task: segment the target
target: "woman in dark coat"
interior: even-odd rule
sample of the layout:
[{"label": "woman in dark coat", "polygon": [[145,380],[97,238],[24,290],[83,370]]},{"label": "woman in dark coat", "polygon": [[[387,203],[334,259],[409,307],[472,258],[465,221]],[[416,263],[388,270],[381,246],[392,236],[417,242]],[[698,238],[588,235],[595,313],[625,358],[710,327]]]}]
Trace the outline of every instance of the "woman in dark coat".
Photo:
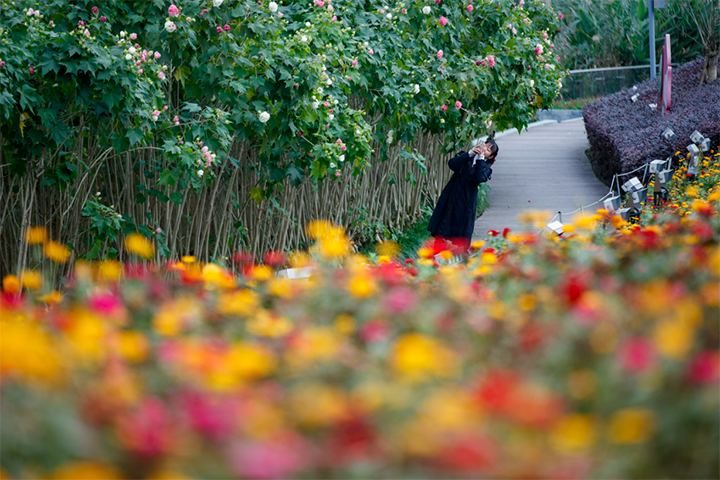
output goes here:
[{"label": "woman in dark coat", "polygon": [[492,172],[492,167],[499,148],[494,141],[488,141],[475,147],[469,152],[462,151],[448,162],[449,167],[454,173],[442,192],[429,223],[428,229],[433,236],[449,240],[464,252],[469,248],[474,227],[478,188],[479,184],[490,180]]}]

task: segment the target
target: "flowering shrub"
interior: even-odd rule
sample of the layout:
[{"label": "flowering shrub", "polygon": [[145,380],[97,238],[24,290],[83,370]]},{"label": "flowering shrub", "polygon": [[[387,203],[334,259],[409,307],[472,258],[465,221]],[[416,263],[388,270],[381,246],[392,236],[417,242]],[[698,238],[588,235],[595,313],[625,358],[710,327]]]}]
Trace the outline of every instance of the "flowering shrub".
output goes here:
[{"label": "flowering shrub", "polygon": [[[236,254],[232,268],[198,263],[191,256],[165,265],[115,262],[78,263],[63,292],[49,291],[37,270],[4,277],[0,326],[0,466],[12,477],[51,475],[60,478],[196,478],[523,477],[710,477],[717,472],[719,433],[720,330],[717,321],[720,281],[720,185],[716,175],[713,184],[696,183],[691,204],[644,217],[641,225],[631,225],[604,210],[568,225],[562,237],[506,232],[502,243],[473,244],[477,255],[455,265],[444,263],[453,256],[436,244],[419,250],[420,259],[397,263],[392,245],[380,245],[374,261],[352,253],[343,230],[318,220],[306,227],[316,242],[309,252],[288,257],[276,252],[257,265],[249,254]],[[26,242],[56,263],[67,255],[38,228],[26,231]],[[138,235],[126,238],[125,247],[140,259],[153,256],[153,243]],[[314,268],[310,279],[290,280],[274,273],[285,266]],[[525,220],[536,227],[547,221],[540,212],[527,212]],[[707,166],[718,170],[720,155]]]},{"label": "flowering shrub", "polygon": [[[698,83],[704,60],[699,59],[672,70],[672,103],[668,114],[663,116],[659,111],[652,110],[648,105],[652,103],[659,104],[658,81],[648,80],[636,86],[637,90],[625,89],[620,92],[606,96],[584,107],[583,116],[590,145],[589,156],[596,176],[609,185],[614,174],[626,172],[657,159],[665,159],[678,150],[685,152],[692,133],[697,130],[711,139],[711,146],[720,143],[720,84],[707,85]],[[661,135],[669,126],[676,135],[668,141]],[[633,95],[638,95],[636,103],[631,100]]]}]

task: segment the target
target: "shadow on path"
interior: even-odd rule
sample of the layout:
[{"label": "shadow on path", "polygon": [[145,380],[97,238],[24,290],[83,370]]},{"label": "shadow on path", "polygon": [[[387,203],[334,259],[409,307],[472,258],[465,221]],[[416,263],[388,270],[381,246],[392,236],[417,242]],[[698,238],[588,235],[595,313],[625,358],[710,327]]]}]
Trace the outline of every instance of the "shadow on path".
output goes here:
[{"label": "shadow on path", "polygon": [[[519,213],[528,210],[547,210],[553,215],[560,211],[566,213],[596,202],[610,190],[595,177],[584,151],[589,147],[582,118],[560,123],[552,123],[532,128],[520,134],[510,133],[497,137],[499,152],[490,182],[489,207],[475,222],[474,238],[485,238],[489,229],[501,231],[506,227],[512,230],[520,230]],[[594,205],[591,209],[593,213],[600,206]]]}]

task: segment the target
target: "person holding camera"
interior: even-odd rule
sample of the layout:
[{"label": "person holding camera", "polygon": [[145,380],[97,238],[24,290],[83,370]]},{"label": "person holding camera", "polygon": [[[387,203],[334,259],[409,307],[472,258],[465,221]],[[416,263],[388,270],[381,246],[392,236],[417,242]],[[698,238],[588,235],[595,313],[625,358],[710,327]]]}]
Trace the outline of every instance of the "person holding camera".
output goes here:
[{"label": "person holding camera", "polygon": [[454,173],[442,192],[430,220],[428,230],[434,238],[448,240],[461,252],[465,253],[469,249],[474,228],[478,189],[479,184],[491,180],[492,168],[499,149],[495,141],[489,140],[475,146],[468,152],[462,151],[448,161],[448,165]]}]

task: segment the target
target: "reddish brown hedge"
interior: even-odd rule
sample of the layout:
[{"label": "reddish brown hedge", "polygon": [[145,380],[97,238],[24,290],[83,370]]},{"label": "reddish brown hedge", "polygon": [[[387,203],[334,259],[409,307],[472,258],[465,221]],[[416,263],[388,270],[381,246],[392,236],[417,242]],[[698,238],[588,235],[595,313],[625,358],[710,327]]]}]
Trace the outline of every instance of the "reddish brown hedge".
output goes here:
[{"label": "reddish brown hedge", "polygon": [[[720,144],[720,80],[708,85],[698,83],[704,59],[698,59],[674,69],[672,81],[672,102],[670,111],[664,116],[660,113],[658,80],[648,80],[636,86],[638,90],[628,89],[604,97],[583,108],[583,116],[590,146],[589,155],[594,172],[599,179],[609,186],[614,174],[627,172],[654,159],[665,159],[679,150],[684,152],[695,129],[710,139],[713,146]],[[668,126],[674,131],[675,137],[667,141],[661,134]],[[659,105],[657,111],[653,111],[648,105],[654,103]],[[638,100],[634,103],[630,97],[638,93]]]}]

